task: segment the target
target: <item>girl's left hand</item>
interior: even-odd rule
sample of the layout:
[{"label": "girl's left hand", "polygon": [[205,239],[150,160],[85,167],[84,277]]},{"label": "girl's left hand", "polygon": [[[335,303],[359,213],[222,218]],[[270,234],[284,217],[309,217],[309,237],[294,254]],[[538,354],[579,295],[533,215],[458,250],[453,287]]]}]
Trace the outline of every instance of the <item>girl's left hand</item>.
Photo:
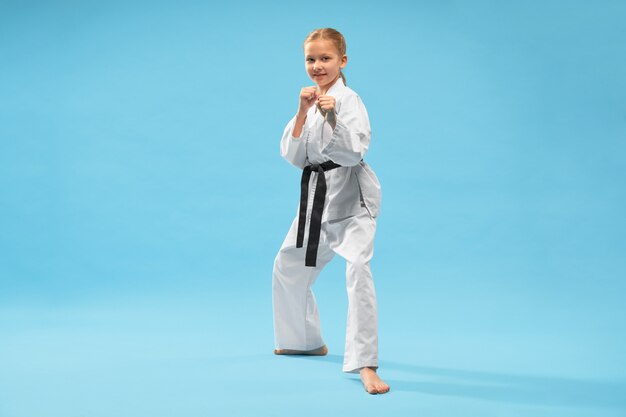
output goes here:
[{"label": "girl's left hand", "polygon": [[317,105],[325,119],[330,125],[334,129],[336,125],[335,100],[334,96],[319,96],[317,100]]},{"label": "girl's left hand", "polygon": [[323,96],[319,96],[317,100],[317,104],[319,105],[320,110],[324,113],[333,112],[334,114],[335,106],[335,98],[332,96],[325,95]]}]

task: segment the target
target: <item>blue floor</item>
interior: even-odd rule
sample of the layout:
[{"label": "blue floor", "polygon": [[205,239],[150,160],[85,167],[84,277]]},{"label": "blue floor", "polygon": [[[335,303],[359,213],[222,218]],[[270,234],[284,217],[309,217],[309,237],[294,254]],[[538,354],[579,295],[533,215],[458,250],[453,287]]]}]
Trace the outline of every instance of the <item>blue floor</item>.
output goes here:
[{"label": "blue floor", "polygon": [[[28,301],[6,306],[0,310],[0,415],[9,417],[54,416],[291,415],[295,409],[300,416],[350,413],[355,415],[432,415],[432,416],[626,416],[626,362],[622,318],[611,321],[602,307],[583,296],[568,310],[566,301],[546,301],[537,295],[489,291],[488,297],[477,298],[482,290],[459,289],[450,291],[448,286],[456,284],[447,278],[428,285],[406,283],[408,292],[419,292],[417,296],[393,293],[393,286],[379,273],[381,375],[392,387],[390,394],[371,396],[364,391],[357,375],[341,373],[346,296],[343,295],[341,262],[334,262],[316,284],[328,357],[279,357],[272,354],[271,300],[269,290],[181,293],[180,288],[162,288],[162,293],[147,290],[144,294],[110,294],[90,301],[29,305]],[[582,312],[578,302],[586,299],[588,304]]]}]

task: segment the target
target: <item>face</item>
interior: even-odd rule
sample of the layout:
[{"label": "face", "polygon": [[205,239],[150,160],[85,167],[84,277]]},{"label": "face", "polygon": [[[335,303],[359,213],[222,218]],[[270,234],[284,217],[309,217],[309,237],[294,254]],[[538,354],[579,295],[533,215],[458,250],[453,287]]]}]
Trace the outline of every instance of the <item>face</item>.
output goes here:
[{"label": "face", "polygon": [[325,40],[308,41],[304,46],[305,62],[306,70],[309,76],[323,91],[329,88],[339,76],[340,70],[346,66],[347,60],[347,55],[339,56],[338,50],[331,41]]}]

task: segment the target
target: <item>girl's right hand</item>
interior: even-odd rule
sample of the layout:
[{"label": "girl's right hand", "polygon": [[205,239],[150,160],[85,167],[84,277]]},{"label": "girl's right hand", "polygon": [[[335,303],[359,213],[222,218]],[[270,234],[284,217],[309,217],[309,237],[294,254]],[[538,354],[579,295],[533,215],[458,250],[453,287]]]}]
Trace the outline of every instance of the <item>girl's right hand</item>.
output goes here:
[{"label": "girl's right hand", "polygon": [[298,113],[304,116],[308,111],[315,103],[319,95],[315,86],[305,87],[301,89],[300,96],[300,101],[299,106]]}]

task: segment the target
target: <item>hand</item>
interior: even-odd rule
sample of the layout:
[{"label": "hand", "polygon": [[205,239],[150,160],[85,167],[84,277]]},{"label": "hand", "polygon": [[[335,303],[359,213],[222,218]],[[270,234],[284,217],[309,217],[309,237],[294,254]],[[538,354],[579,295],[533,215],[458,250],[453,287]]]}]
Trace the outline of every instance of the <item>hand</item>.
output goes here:
[{"label": "hand", "polygon": [[333,96],[324,95],[324,96],[320,95],[317,99],[317,104],[320,111],[324,116],[329,112],[334,114],[335,110],[335,106],[336,102]]},{"label": "hand", "polygon": [[336,125],[336,119],[335,106],[336,102],[334,96],[319,96],[317,102],[318,108],[325,119],[331,126],[334,129]]},{"label": "hand", "polygon": [[304,116],[311,107],[315,104],[317,99],[318,99],[319,95],[315,86],[310,87],[302,87],[300,94],[300,101],[298,111],[298,113]]}]

